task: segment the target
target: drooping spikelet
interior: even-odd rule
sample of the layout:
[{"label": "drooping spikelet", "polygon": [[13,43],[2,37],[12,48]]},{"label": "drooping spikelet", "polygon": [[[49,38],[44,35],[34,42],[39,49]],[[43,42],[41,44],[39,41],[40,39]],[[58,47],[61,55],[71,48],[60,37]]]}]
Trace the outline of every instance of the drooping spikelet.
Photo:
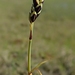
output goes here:
[{"label": "drooping spikelet", "polygon": [[33,3],[31,8],[31,12],[29,14],[29,19],[30,23],[34,22],[41,12],[42,8],[42,7],[44,0],[33,0]]}]

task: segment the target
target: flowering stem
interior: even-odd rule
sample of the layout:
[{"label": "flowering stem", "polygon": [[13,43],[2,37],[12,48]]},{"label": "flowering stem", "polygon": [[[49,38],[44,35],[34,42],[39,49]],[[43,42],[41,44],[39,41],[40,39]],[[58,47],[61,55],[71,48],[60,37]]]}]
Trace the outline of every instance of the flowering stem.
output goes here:
[{"label": "flowering stem", "polygon": [[29,72],[31,72],[31,51],[32,41],[33,31],[33,27],[34,23],[33,21],[30,25],[30,30],[29,41],[28,54],[28,75],[32,75],[33,74]]}]

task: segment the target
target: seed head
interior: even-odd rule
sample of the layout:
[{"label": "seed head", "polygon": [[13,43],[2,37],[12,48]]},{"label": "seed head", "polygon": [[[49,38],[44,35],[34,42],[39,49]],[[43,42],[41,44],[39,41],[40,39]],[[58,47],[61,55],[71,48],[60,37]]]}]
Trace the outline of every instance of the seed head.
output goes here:
[{"label": "seed head", "polygon": [[42,8],[42,7],[44,0],[33,0],[33,2],[30,13],[29,14],[29,19],[30,23],[34,22],[39,15],[40,15]]}]

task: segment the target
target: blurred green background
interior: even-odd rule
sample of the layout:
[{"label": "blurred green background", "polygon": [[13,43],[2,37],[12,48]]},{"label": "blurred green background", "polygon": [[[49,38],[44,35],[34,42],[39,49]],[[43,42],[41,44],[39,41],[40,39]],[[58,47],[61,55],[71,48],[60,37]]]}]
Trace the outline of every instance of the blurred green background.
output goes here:
[{"label": "blurred green background", "polygon": [[[45,0],[44,5],[42,11],[42,12],[36,21],[34,27],[34,31],[32,49],[32,68],[40,62],[47,59],[50,60],[39,68],[43,74],[44,75],[75,75],[75,38],[75,0]],[[28,47],[29,29],[29,19],[28,21],[29,13],[32,4],[32,0],[0,0],[0,75],[27,75],[27,53]],[[36,72],[34,72],[34,75],[40,75]]]}]

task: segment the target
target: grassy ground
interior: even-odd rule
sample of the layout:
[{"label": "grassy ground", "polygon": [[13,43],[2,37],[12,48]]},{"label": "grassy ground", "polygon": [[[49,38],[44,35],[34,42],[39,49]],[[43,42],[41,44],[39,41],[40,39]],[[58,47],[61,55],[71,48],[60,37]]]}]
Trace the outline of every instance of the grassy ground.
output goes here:
[{"label": "grassy ground", "polygon": [[[42,71],[43,75],[75,75],[75,71],[74,73],[75,67],[75,30],[75,0],[45,0],[45,1],[42,13],[41,14],[37,20],[36,20],[34,28],[34,33],[32,49],[32,56],[33,60],[32,63],[32,67],[33,67],[38,63],[46,59],[49,59],[49,62],[41,66],[40,69]],[[23,0],[0,0],[0,75],[25,75],[23,74],[27,75],[27,52],[28,46],[29,28],[28,13],[29,13],[32,2],[31,1]]]}]

